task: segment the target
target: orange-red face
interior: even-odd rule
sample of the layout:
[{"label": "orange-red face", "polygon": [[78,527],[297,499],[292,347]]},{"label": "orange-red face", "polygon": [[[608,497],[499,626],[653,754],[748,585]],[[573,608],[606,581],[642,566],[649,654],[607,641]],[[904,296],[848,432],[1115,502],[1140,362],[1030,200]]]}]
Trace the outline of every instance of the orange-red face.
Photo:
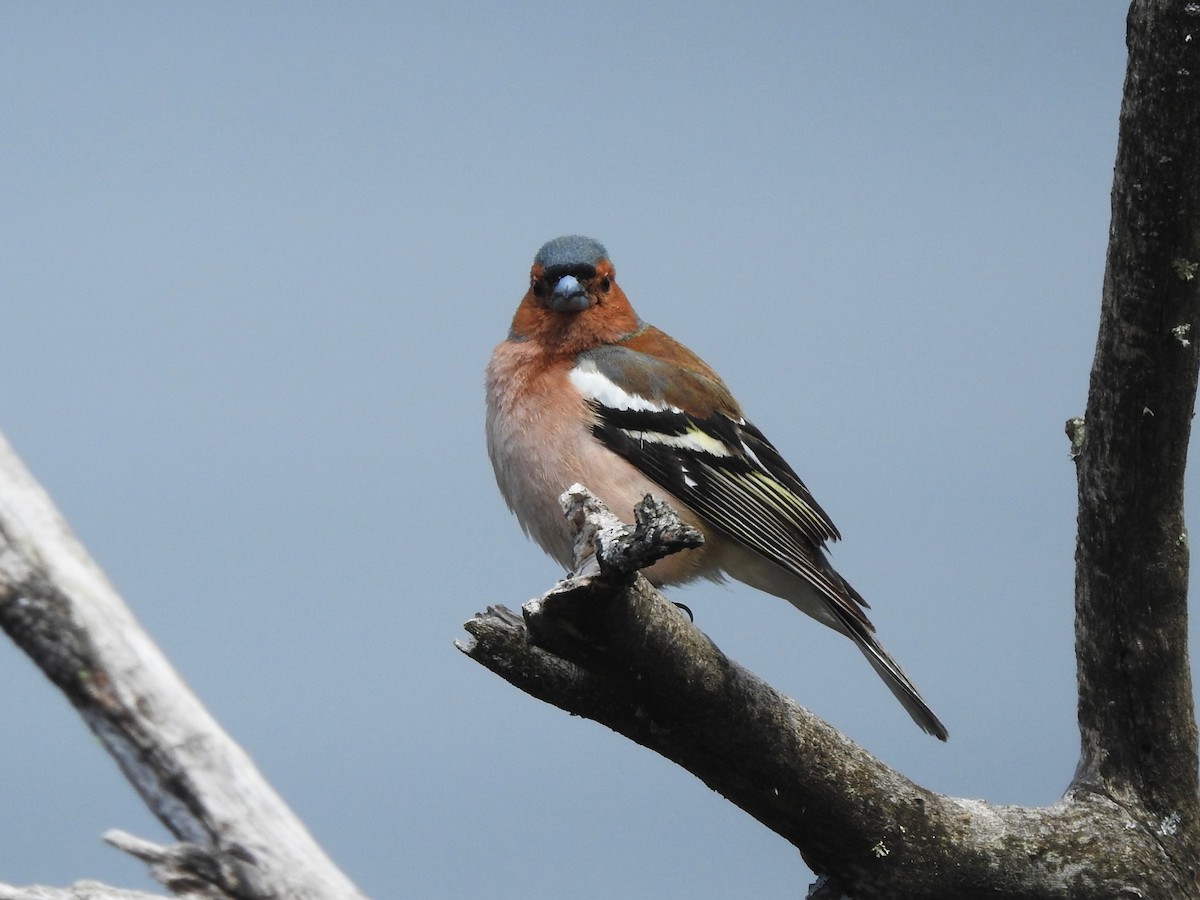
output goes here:
[{"label": "orange-red face", "polygon": [[596,264],[578,263],[545,267],[536,261],[530,272],[530,287],[518,307],[509,337],[518,340],[536,338],[549,346],[566,353],[619,340],[635,331],[640,323],[624,293],[616,282],[613,266],[608,259],[600,259]]},{"label": "orange-red face", "polygon": [[614,289],[614,274],[612,264],[604,258],[597,265],[584,264],[555,266],[547,269],[540,263],[535,263],[531,272],[530,291],[536,300],[552,312],[580,312],[601,303]]}]

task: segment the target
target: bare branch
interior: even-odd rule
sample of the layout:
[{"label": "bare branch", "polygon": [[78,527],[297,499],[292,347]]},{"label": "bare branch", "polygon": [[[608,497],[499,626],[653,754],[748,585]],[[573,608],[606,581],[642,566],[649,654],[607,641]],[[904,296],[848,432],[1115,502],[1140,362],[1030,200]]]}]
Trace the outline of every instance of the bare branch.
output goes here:
[{"label": "bare branch", "polygon": [[6,442],[0,436],[0,625],[72,702],[164,825],[189,846],[189,881],[176,884],[195,894],[195,885],[206,881],[212,896],[246,898],[281,896],[300,898],[352,898],[361,896],[350,881],[334,866],[301,823],[264,780],[248,756],[225,734],[151,641]]},{"label": "bare branch", "polygon": [[165,900],[165,896],[138,891],[123,890],[93,881],[80,881],[66,888],[59,888],[40,886],[18,887],[0,883],[0,900]]},{"label": "bare branch", "polygon": [[[837,874],[823,890],[852,888],[855,897],[1113,897],[1131,885],[1131,872],[1163,871],[1167,860],[1156,836],[1119,804],[1099,794],[1081,790],[1047,810],[997,806],[942,796],[916,785],[730,659],[643,579],[610,581],[600,571],[624,572],[619,555],[644,546],[661,524],[648,504],[638,511],[639,526],[621,526],[599,501],[577,486],[565,495],[573,504],[568,516],[586,534],[606,534],[605,541],[577,541],[578,550],[598,549],[598,565],[585,558],[579,570],[541,598],[525,604],[522,619],[497,606],[465,623],[472,638],[459,649],[521,689],[571,713],[591,718],[674,761],[799,848],[813,871]],[[1045,863],[1050,860],[1088,860],[1080,869]]]}]

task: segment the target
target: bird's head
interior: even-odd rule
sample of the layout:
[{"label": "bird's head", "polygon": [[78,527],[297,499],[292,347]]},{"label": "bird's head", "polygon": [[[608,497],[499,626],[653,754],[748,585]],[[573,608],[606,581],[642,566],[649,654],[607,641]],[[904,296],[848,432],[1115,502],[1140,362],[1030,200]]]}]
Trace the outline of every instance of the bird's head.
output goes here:
[{"label": "bird's head", "polygon": [[594,239],[573,235],[556,238],[543,245],[536,255],[530,273],[530,284],[513,320],[509,339],[522,340],[535,339],[570,353],[619,340],[633,333],[641,324],[615,279],[615,271],[604,246]]}]

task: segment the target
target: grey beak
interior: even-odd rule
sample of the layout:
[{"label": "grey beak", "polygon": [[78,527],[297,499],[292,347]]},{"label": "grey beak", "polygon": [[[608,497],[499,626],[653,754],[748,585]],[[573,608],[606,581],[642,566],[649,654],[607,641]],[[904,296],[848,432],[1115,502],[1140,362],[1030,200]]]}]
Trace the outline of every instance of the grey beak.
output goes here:
[{"label": "grey beak", "polygon": [[548,305],[551,310],[561,312],[577,312],[587,309],[591,304],[590,299],[577,278],[571,275],[564,275],[557,282],[549,299]]}]

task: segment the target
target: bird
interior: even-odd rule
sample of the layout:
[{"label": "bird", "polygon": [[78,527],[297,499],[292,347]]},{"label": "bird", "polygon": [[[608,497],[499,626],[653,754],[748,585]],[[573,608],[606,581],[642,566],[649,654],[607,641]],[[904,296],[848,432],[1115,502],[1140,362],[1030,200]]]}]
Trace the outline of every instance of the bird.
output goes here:
[{"label": "bird", "polygon": [[841,539],[833,522],[773,444],[750,422],[720,376],[692,351],[638,316],[617,280],[607,249],[595,239],[569,234],[546,242],[535,255],[526,292],[518,304],[506,338],[494,349],[485,374],[487,448],[500,493],[527,535],[566,570],[572,568],[573,542],[558,498],[572,483],[582,483],[624,521],[632,521],[633,506],[650,492],[664,500],[703,535],[703,545],[660,559],[642,573],[657,587],[680,585],[700,578],[721,581],[728,577],[781,598],[853,641],[917,725],[943,742],[949,734],[899,665],[876,639],[864,598],[833,568],[826,555],[827,544]]}]

